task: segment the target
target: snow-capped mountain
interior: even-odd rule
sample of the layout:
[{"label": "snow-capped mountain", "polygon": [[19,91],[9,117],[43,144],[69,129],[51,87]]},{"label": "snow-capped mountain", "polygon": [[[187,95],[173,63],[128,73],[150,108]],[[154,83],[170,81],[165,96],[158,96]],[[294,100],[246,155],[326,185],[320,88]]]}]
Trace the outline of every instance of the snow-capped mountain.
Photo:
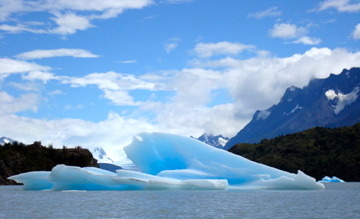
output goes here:
[{"label": "snow-capped mountain", "polygon": [[279,103],[265,110],[255,112],[251,121],[234,137],[229,140],[224,149],[228,149],[237,143],[255,143],[267,138],[272,138],[277,136],[296,132],[319,126],[320,127],[333,127],[350,126],[360,121],[360,68],[353,68],[349,70],[344,69],[341,74],[337,75],[331,74],[328,78],[322,79],[314,79],[306,86],[302,88],[298,88],[293,86],[288,88]]},{"label": "snow-capped mountain", "polygon": [[225,137],[224,137],[221,135],[219,135],[215,136],[210,134],[205,133],[198,138],[196,138],[196,139],[212,146],[223,149],[227,142],[228,142],[229,138]]},{"label": "snow-capped mountain", "polygon": [[92,154],[94,158],[99,162],[97,163],[112,163],[114,162],[107,154],[103,148],[99,147],[89,147],[88,149]]},{"label": "snow-capped mountain", "polygon": [[16,141],[10,138],[6,137],[0,137],[0,145],[4,145],[3,144],[16,142]]}]

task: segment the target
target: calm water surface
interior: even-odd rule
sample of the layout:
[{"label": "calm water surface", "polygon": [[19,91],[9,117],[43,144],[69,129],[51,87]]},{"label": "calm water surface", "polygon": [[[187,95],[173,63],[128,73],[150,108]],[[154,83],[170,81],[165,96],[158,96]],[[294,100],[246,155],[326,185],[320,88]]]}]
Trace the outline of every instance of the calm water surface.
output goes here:
[{"label": "calm water surface", "polygon": [[204,191],[100,191],[78,192],[65,192],[23,191],[21,186],[0,186],[0,218],[9,218],[13,219],[20,218],[360,218],[360,183],[328,183],[324,191]]}]

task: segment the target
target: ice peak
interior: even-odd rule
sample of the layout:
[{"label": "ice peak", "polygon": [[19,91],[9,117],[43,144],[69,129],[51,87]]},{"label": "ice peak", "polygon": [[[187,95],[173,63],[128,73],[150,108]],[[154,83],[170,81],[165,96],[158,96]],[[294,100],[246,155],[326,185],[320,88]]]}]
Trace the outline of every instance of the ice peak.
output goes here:
[{"label": "ice peak", "polygon": [[16,141],[10,138],[6,137],[0,137],[0,145],[4,145],[3,144],[16,142]]},{"label": "ice peak", "polygon": [[334,111],[335,114],[339,114],[345,107],[351,104],[356,101],[359,95],[360,88],[359,87],[355,87],[350,93],[346,94],[344,94],[340,91],[336,91],[332,89],[326,91],[325,94],[325,95],[330,102],[331,100],[331,106],[333,107]]},{"label": "ice peak", "polygon": [[100,163],[112,163],[113,161],[107,154],[103,148],[101,147],[89,147],[88,149],[92,154],[95,159]]}]

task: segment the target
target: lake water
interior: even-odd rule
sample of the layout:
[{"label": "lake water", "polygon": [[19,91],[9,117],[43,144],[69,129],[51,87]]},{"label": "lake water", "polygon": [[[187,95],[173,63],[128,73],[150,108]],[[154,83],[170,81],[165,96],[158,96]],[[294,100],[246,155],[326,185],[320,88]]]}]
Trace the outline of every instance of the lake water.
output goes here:
[{"label": "lake water", "polygon": [[97,191],[81,192],[23,191],[21,186],[0,186],[0,218],[8,218],[12,219],[23,218],[360,218],[360,183],[327,183],[324,191],[281,191],[276,190],[256,191]]}]

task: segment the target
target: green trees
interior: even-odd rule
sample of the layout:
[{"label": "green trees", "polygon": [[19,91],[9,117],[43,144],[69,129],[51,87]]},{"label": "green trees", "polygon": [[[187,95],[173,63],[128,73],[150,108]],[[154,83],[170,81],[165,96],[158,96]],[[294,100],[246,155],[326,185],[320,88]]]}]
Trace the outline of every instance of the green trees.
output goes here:
[{"label": "green trees", "polygon": [[80,147],[74,148],[66,148],[65,146],[61,149],[54,149],[52,145],[47,147],[43,146],[40,141],[37,141],[32,144],[26,145],[17,142],[4,144],[3,146],[0,146],[0,184],[9,184],[13,183],[6,179],[8,176],[30,171],[50,170],[58,164],[63,164],[82,167],[87,166],[98,166],[96,160],[92,156],[89,150]]},{"label": "green trees", "polygon": [[360,181],[360,122],[351,127],[345,127],[332,129],[319,127],[311,129],[301,132],[277,137],[273,139],[266,139],[257,144],[238,144],[231,148],[229,151],[255,161],[287,171],[296,173],[299,169],[319,180],[327,175],[330,176],[336,176],[347,181]]}]

